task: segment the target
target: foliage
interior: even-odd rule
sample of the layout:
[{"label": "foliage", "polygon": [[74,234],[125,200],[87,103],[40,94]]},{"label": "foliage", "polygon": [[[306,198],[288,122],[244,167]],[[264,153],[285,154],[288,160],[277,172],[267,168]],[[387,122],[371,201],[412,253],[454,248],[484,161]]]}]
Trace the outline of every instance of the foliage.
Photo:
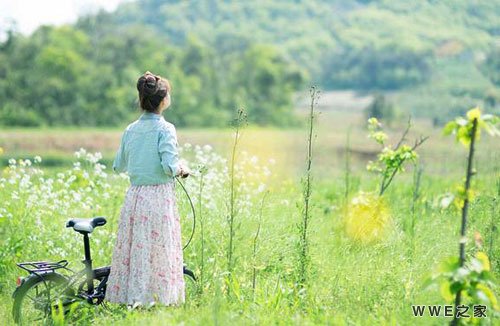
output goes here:
[{"label": "foliage", "polygon": [[427,138],[421,137],[415,143],[413,147],[403,144],[408,133],[411,127],[411,120],[408,121],[408,125],[397,145],[393,147],[386,144],[388,136],[383,130],[380,122],[374,116],[368,119],[369,137],[379,144],[382,148],[378,155],[378,160],[375,162],[369,161],[367,165],[367,170],[376,172],[380,178],[380,182],[378,194],[371,192],[366,193],[361,190],[346,206],[346,211],[343,220],[345,233],[350,238],[354,240],[365,244],[384,240],[393,229],[394,224],[390,212],[390,208],[387,204],[383,196],[397,174],[404,171],[404,164],[407,162],[416,162],[417,156],[416,150]]},{"label": "foliage", "polygon": [[429,59],[431,56],[427,53],[421,53],[410,50],[396,48],[396,52],[392,46],[386,49],[374,49],[373,47],[361,48],[346,48],[341,53],[333,52],[331,56],[326,58],[328,65],[324,72],[323,78],[326,86],[333,88],[350,88],[362,90],[381,89],[391,90],[404,88],[419,84],[427,81],[430,75],[430,66]]},{"label": "foliage", "polygon": [[[473,170],[473,163],[475,148],[475,143],[479,141],[482,129],[484,129],[494,136],[500,134],[494,125],[499,121],[498,117],[491,115],[482,116],[480,108],[476,107],[468,111],[465,118],[459,117],[447,124],[443,130],[444,134],[447,135],[454,133],[456,136],[456,140],[461,142],[468,150],[465,182],[463,187],[459,187],[457,199],[456,201],[461,209],[461,222],[459,246],[459,255],[457,260],[457,266],[451,270],[457,270],[460,277],[458,279],[453,274],[450,280],[455,282],[449,286],[452,298],[455,295],[455,311],[452,325],[457,325],[459,321],[457,312],[456,311],[461,304],[463,298],[468,299],[472,297],[472,300],[477,299],[478,293],[486,297],[494,310],[498,310],[497,302],[488,283],[483,284],[489,279],[481,274],[479,278],[475,273],[468,273],[467,269],[463,270],[466,265],[466,255],[465,251],[467,231],[469,204],[473,199],[471,185],[471,181],[474,174],[477,174]],[[478,272],[481,273],[483,269],[489,272],[490,266],[487,256],[483,253],[479,253],[477,258],[482,261]],[[477,266],[477,260],[472,259],[471,264]],[[472,284],[471,288],[466,287],[468,281]],[[476,284],[478,283],[480,292],[476,291]],[[447,287],[446,282],[442,286]],[[447,275],[449,280],[451,275]]]},{"label": "foliage", "polygon": [[[205,40],[215,50],[224,45],[224,51],[237,49],[247,42],[256,42],[278,45],[301,66],[306,67],[310,75],[313,83],[320,83],[324,88],[395,89],[411,86],[429,80],[433,58],[437,56],[454,56],[467,55],[468,51],[487,48],[492,42],[497,29],[494,12],[498,11],[498,2],[471,5],[468,1],[405,3],[382,0],[374,1],[338,0],[284,1],[270,3],[264,0],[241,2],[210,1],[205,3],[192,2],[144,0],[121,5],[115,13],[102,15],[96,22],[115,25],[130,24],[144,24],[168,37],[173,44],[184,44],[191,34]],[[457,17],[455,24],[449,25],[448,17]]]},{"label": "foliage", "polygon": [[375,162],[369,161],[367,168],[369,171],[373,171],[379,174],[381,178],[381,181],[379,195],[383,194],[389,186],[397,173],[404,171],[404,163],[408,161],[415,162],[418,156],[415,150],[428,138],[426,137],[420,137],[413,146],[411,146],[404,144],[405,138],[411,127],[411,120],[408,121],[408,125],[400,140],[394,148],[390,145],[386,145],[387,134],[383,132],[381,123],[375,118],[373,117],[368,120],[369,138],[374,139],[382,147],[381,151],[378,155],[378,160]]},{"label": "foliage", "polygon": [[451,121],[444,127],[443,132],[445,135],[456,134],[456,140],[461,142],[464,146],[468,147],[471,141],[473,124],[474,119],[477,119],[476,139],[479,140],[481,135],[481,131],[484,130],[491,136],[500,136],[500,132],[495,126],[500,122],[500,118],[490,114],[482,115],[479,106],[470,110],[466,113],[466,118],[462,117],[458,117],[453,121]]},{"label": "foliage", "polygon": [[0,120],[3,124],[13,126],[32,127],[36,127],[41,126],[42,122],[39,116],[35,111],[31,111],[23,108],[15,107],[9,103],[4,106],[2,111],[0,111]]},{"label": "foliage", "polygon": [[500,86],[500,46],[496,46],[487,53],[486,58],[480,67],[483,72],[496,86]]},{"label": "foliage", "polygon": [[237,53],[219,53],[192,36],[182,48],[165,45],[165,38],[152,33],[144,33],[140,27],[109,29],[104,25],[99,27],[100,33],[70,26],[58,27],[41,27],[29,38],[14,33],[0,48],[0,104],[0,124],[9,126],[68,125],[117,125],[130,121],[135,113],[137,92],[134,85],[137,79],[146,69],[169,78],[173,86],[171,110],[167,112],[168,119],[181,126],[226,126],[235,105],[245,105],[253,115],[252,123],[286,126],[295,122],[291,114],[293,108],[292,95],[302,84],[304,73],[271,46],[248,44]]},{"label": "foliage", "polygon": [[[490,262],[487,255],[483,252],[479,252],[463,266],[460,265],[458,257],[453,257],[441,262],[431,276],[426,281],[425,285],[428,287],[436,284],[439,285],[441,297],[448,303],[453,303],[457,294],[460,292],[463,298],[469,305],[480,304],[485,304],[491,309],[489,313],[491,318],[499,312],[500,308],[495,294],[496,284],[495,279],[491,271]],[[472,317],[472,321],[479,322],[477,318]]]},{"label": "foliage", "polygon": [[471,107],[485,105],[486,113],[498,113],[498,107],[486,106],[487,102],[495,99],[499,90],[480,70],[476,65],[466,65],[466,58],[456,57],[443,57],[435,59],[433,69],[434,75],[428,82],[399,92],[392,97],[392,101],[400,107],[409,109],[413,116],[418,117],[428,117],[433,119],[435,126],[443,126],[450,120],[455,118],[456,116],[465,114]]}]

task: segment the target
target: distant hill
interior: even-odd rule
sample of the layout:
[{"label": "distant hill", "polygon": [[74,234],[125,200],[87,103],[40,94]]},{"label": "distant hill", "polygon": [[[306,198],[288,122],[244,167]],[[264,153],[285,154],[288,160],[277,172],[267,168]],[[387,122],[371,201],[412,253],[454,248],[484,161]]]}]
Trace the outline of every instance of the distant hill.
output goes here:
[{"label": "distant hill", "polygon": [[[138,25],[148,26],[168,38],[169,43],[184,45],[189,35],[193,35],[219,51],[235,51],[247,42],[268,43],[277,46],[301,65],[307,67],[312,81],[322,81],[329,86],[357,88],[399,88],[408,84],[417,83],[428,77],[430,61],[435,58],[450,57],[465,57],[471,62],[476,54],[488,51],[500,34],[498,16],[500,9],[500,1],[476,1],[460,0],[438,1],[420,1],[312,0],[292,0],[216,1],[139,0],[123,4],[113,13],[102,15],[93,23],[116,27]],[[375,66],[372,72],[383,76],[364,79],[361,75],[370,72],[367,65]],[[360,72],[352,71],[355,64],[361,64]],[[398,68],[402,71],[390,73]]]}]

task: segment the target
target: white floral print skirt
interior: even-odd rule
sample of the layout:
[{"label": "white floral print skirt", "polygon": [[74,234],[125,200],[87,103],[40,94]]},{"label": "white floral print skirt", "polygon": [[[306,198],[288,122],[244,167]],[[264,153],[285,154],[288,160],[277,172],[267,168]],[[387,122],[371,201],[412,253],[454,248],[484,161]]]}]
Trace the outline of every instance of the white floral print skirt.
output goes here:
[{"label": "white floral print skirt", "polygon": [[164,184],[154,185],[132,186],[127,191],[124,204],[121,211],[117,237],[113,253],[111,271],[107,285],[106,298],[109,302],[129,304],[149,305],[153,303],[167,305],[179,305],[185,302],[185,287],[183,275],[183,262],[181,238],[180,220],[176,204],[174,182]]}]

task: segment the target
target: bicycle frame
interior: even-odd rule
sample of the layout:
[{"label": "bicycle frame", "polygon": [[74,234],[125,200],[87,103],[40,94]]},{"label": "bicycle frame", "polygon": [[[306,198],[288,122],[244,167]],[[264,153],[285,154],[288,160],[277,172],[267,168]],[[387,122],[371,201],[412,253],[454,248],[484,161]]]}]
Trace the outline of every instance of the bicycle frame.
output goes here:
[{"label": "bicycle frame", "polygon": [[92,259],[91,260],[90,244],[89,240],[88,233],[83,233],[84,239],[84,243],[85,259],[82,261],[85,266],[86,275],[87,281],[87,294],[90,295],[92,294],[94,289],[93,280]]}]

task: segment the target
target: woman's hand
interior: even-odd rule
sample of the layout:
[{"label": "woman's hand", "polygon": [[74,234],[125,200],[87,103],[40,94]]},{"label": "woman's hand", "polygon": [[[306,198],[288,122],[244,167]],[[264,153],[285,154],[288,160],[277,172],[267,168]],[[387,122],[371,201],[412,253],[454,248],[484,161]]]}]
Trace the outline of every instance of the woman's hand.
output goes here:
[{"label": "woman's hand", "polygon": [[178,171],[178,176],[180,176],[182,178],[187,178],[191,173],[191,171],[185,166],[180,166],[179,173]]}]

